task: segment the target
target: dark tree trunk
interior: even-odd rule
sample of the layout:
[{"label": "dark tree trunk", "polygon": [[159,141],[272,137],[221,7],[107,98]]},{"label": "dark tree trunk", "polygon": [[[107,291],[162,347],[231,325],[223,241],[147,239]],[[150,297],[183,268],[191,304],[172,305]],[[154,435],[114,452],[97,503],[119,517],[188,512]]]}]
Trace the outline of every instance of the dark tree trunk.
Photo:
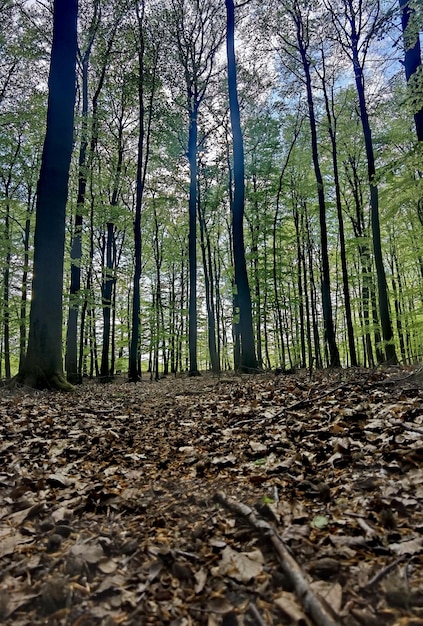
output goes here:
[{"label": "dark tree trunk", "polygon": [[107,222],[107,231],[105,245],[105,262],[103,265],[103,274],[101,292],[102,290],[103,331],[102,344],[102,352],[100,370],[100,376],[107,379],[111,374],[111,370],[109,361],[111,329],[111,320],[112,300],[114,280],[115,258],[114,252],[115,248],[114,242],[115,238],[115,226],[113,222]]},{"label": "dark tree trunk", "polygon": [[10,204],[12,199],[10,195],[12,179],[12,172],[21,148],[21,138],[20,135],[6,174],[1,176],[4,183],[4,195],[5,207],[4,228],[3,233],[5,253],[3,275],[3,348],[5,364],[5,375],[6,379],[11,379],[10,338],[10,265],[12,256],[11,239],[11,219]]},{"label": "dark tree trunk", "polygon": [[[399,5],[401,9],[401,15],[402,27],[404,38],[405,53],[404,58],[404,66],[407,83],[417,77],[417,71],[423,72],[422,64],[420,40],[418,32],[410,41],[410,34],[407,28],[412,17],[414,16],[415,10],[410,4],[410,0],[399,0]],[[419,141],[423,141],[423,107],[420,106],[414,113],[414,118],[417,137]]]},{"label": "dark tree trunk", "polygon": [[62,356],[62,305],[65,232],[65,219],[69,172],[73,141],[76,54],[77,48],[77,22],[78,0],[54,0],[53,37],[50,70],[46,136],[44,142],[37,198],[32,293],[28,347],[26,356],[18,377],[27,385],[39,387],[52,386],[67,390],[72,387],[64,378]]},{"label": "dark tree trunk", "polygon": [[[308,276],[306,258],[306,241],[304,225],[306,217],[303,210],[301,213],[301,229],[302,251],[301,255],[302,259],[302,266],[304,290],[305,312],[306,316],[307,344],[308,366],[311,371],[313,365],[312,342],[312,338],[310,314],[310,305],[308,291]],[[305,366],[307,366],[306,362]]]},{"label": "dark tree trunk", "polygon": [[305,222],[307,241],[307,248],[308,266],[310,285],[310,305],[312,317],[313,338],[316,368],[321,368],[323,364],[320,345],[319,328],[317,312],[317,291],[315,281],[313,263],[313,248],[310,231],[309,219],[307,213],[307,207],[304,203],[305,217]]},{"label": "dark tree trunk", "polygon": [[205,287],[206,303],[208,326],[208,343],[211,368],[214,373],[218,373],[220,369],[216,343],[216,325],[214,299],[213,276],[213,268],[211,260],[210,242],[207,230],[207,226],[199,196],[198,209],[198,214],[200,229],[200,242],[202,257]]},{"label": "dark tree trunk", "polygon": [[326,215],[326,205],[323,179],[321,171],[318,149],[317,132],[311,76],[311,63],[307,53],[307,44],[304,38],[304,29],[303,18],[299,10],[293,10],[291,14],[296,28],[297,44],[301,57],[305,78],[311,138],[312,158],[317,187],[319,210],[321,258],[322,264],[322,279],[321,286],[323,315],[325,331],[325,342],[329,351],[329,365],[333,367],[340,367],[340,358],[336,341],[330,287],[330,274],[328,250]]},{"label": "dark tree trunk", "polygon": [[135,214],[133,226],[134,238],[134,255],[135,265],[134,269],[132,303],[131,337],[129,359],[129,378],[133,383],[140,379],[139,362],[140,318],[140,283],[142,267],[142,244],[141,221],[142,201],[144,189],[143,163],[144,157],[144,87],[143,83],[144,77],[144,41],[142,31],[142,25],[139,20],[140,41],[139,60],[139,89],[138,94],[139,116],[138,145],[136,183],[136,197]]},{"label": "dark tree trunk", "polygon": [[78,356],[78,321],[80,301],[81,267],[82,245],[83,206],[86,198],[87,172],[89,165],[88,159],[93,156],[97,144],[98,134],[98,100],[104,84],[107,68],[119,22],[121,17],[116,19],[109,37],[103,59],[98,83],[92,99],[92,127],[90,144],[88,148],[88,73],[90,56],[101,18],[98,0],[94,4],[94,13],[90,27],[90,35],[86,50],[81,60],[82,70],[82,131],[79,158],[77,205],[74,229],[71,248],[70,306],[68,315],[65,364],[68,380],[75,383],[80,383],[82,379],[81,363],[82,359],[81,347],[84,343],[83,329],[81,324]]},{"label": "dark tree trunk", "polygon": [[79,160],[77,204],[71,250],[70,289],[69,306],[67,326],[66,344],[65,367],[68,381],[79,385],[82,381],[82,375],[78,368],[77,334],[79,305],[79,296],[81,281],[81,274],[83,207],[85,200],[87,178],[86,173],[86,158],[88,142],[87,134],[88,98],[88,62],[89,56],[85,56],[82,63],[82,133],[79,154]]},{"label": "dark tree trunk", "polygon": [[289,160],[297,139],[303,122],[297,119],[297,121],[292,141],[279,177],[276,199],[276,205],[273,219],[272,232],[272,270],[273,286],[276,314],[276,330],[279,341],[279,345],[280,361],[278,365],[283,368],[285,367],[285,345],[283,335],[283,324],[280,299],[279,294],[279,279],[277,270],[278,266],[277,241],[277,230],[280,212],[280,202],[284,177]]},{"label": "dark tree trunk", "polygon": [[31,218],[30,220],[31,206],[31,189],[28,193],[27,216],[25,223],[24,233],[23,237],[24,251],[23,267],[21,283],[20,314],[19,365],[19,370],[21,369],[21,365],[25,357],[26,341],[26,321],[27,309],[28,287],[28,274],[29,258],[30,236]]},{"label": "dark tree trunk", "polygon": [[251,296],[246,265],[243,223],[245,205],[244,162],[244,149],[237,89],[237,76],[234,43],[234,32],[235,20],[233,0],[225,0],[227,13],[227,44],[228,88],[230,112],[233,140],[234,188],[232,207],[232,222],[234,269],[239,312],[240,352],[240,370],[246,372],[253,372],[257,370],[258,366],[255,349],[253,328]]},{"label": "dark tree trunk", "polygon": [[293,214],[296,234],[297,256],[297,285],[298,291],[299,313],[300,335],[300,353],[301,351],[300,367],[306,367],[306,354],[305,331],[304,301],[302,268],[304,263],[302,244],[302,234],[300,231],[300,219],[297,202],[294,200]]},{"label": "dark tree trunk", "polygon": [[[189,202],[189,323],[189,332],[188,336],[189,350],[189,375],[194,376],[199,375],[197,360],[197,248],[196,225],[197,203],[197,151],[198,129],[197,123],[198,111],[198,104],[194,95],[194,103],[190,113],[188,147],[188,157],[190,173]],[[189,102],[193,99],[189,96],[188,100]]]},{"label": "dark tree trunk", "polygon": [[331,142],[336,204],[339,229],[340,252],[341,262],[345,313],[350,360],[352,366],[358,366],[355,344],[349,287],[348,271],[346,253],[345,237],[340,185],[337,147],[336,128],[336,119],[333,113],[333,90],[332,93],[332,112],[330,104],[324,75],[323,74],[322,84],[328,121],[328,130]]},{"label": "dark tree trunk", "polygon": [[136,201],[134,223],[134,248],[135,262],[133,284],[132,316],[131,325],[132,329],[129,356],[129,378],[133,383],[141,378],[141,362],[139,346],[140,340],[140,283],[142,267],[142,244],[141,221],[142,206],[150,149],[149,143],[151,130],[153,106],[156,85],[157,49],[155,51],[154,64],[151,78],[152,82],[150,95],[148,101],[148,106],[145,105],[145,64],[144,56],[145,52],[144,30],[144,2],[141,3],[141,11],[137,1],[136,8],[136,13],[139,39],[138,44],[138,101],[139,119],[137,157],[136,186]]},{"label": "dark tree trunk", "polygon": [[380,228],[378,187],[375,178],[375,163],[372,137],[368,113],[365,99],[363,70],[359,60],[357,45],[358,37],[355,31],[355,25],[352,21],[352,55],[356,86],[359,102],[360,114],[365,145],[370,191],[370,198],[372,233],[373,247],[377,279],[380,320],[386,360],[390,364],[396,364],[397,360],[389,308],[389,303],[385,271],[383,263]]},{"label": "dark tree trunk", "polygon": [[5,374],[6,379],[11,378],[10,347],[10,272],[11,252],[10,229],[10,205],[9,200],[6,196],[6,211],[4,227],[4,242],[6,249],[6,253],[3,274],[3,324],[4,334],[3,338],[4,344]]}]

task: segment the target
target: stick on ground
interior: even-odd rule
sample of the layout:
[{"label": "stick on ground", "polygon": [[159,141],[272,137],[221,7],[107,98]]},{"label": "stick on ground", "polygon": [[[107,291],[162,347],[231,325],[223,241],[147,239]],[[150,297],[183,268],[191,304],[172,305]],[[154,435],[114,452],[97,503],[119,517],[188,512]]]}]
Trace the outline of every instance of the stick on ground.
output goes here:
[{"label": "stick on ground", "polygon": [[248,506],[226,495],[222,492],[217,492],[214,499],[227,509],[236,515],[245,518],[252,527],[270,539],[276,553],[282,569],[284,573],[290,581],[294,588],[298,598],[306,614],[314,621],[317,626],[339,626],[311,589],[301,568],[276,532],[270,524],[256,515],[254,511]]}]

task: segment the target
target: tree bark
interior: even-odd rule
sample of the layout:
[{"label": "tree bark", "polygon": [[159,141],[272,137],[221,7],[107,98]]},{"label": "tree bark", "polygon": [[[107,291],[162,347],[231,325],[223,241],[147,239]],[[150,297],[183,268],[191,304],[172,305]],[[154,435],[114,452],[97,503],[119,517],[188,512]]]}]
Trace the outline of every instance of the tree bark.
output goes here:
[{"label": "tree bark", "polygon": [[358,40],[358,35],[355,29],[355,22],[351,20],[352,31],[351,36],[352,55],[356,86],[359,102],[359,106],[367,161],[368,179],[370,190],[370,198],[372,233],[373,248],[377,278],[379,310],[386,360],[391,365],[397,363],[391,320],[389,309],[389,303],[385,271],[383,263],[379,211],[379,201],[378,188],[375,178],[375,163],[372,136],[365,98],[363,70],[359,60],[357,44]]},{"label": "tree bark", "polygon": [[71,245],[71,263],[69,297],[69,307],[67,324],[66,341],[65,368],[68,381],[79,385],[82,381],[82,374],[79,368],[78,351],[78,321],[80,301],[82,242],[83,209],[85,201],[87,181],[87,174],[86,170],[87,162],[88,134],[88,79],[89,61],[97,30],[100,21],[98,7],[98,1],[94,6],[94,12],[90,28],[90,35],[86,49],[81,59],[82,73],[82,112],[81,137],[78,162],[78,185],[76,211],[73,235]]},{"label": "tree bark", "polygon": [[55,0],[53,19],[53,40],[51,54],[46,134],[43,149],[37,198],[32,293],[28,347],[26,356],[19,373],[19,380],[28,385],[36,387],[50,386],[68,390],[73,387],[64,378],[62,356],[62,305],[65,232],[65,220],[69,172],[73,141],[75,89],[75,74],[77,43],[77,22],[78,0]]},{"label": "tree bark", "polygon": [[338,349],[336,342],[330,287],[330,276],[326,216],[326,205],[323,179],[321,171],[318,150],[317,134],[310,68],[310,63],[302,36],[302,15],[293,13],[292,15],[297,29],[297,42],[302,61],[305,76],[311,138],[313,164],[317,187],[319,210],[322,270],[322,285],[321,283],[323,315],[325,330],[325,339],[329,352],[329,365],[332,367],[340,367],[340,359]]},{"label": "tree bark", "polygon": [[253,328],[251,296],[246,265],[243,223],[245,204],[245,184],[244,149],[237,89],[237,74],[234,43],[235,11],[233,0],[225,0],[227,13],[227,37],[226,41],[228,72],[228,90],[233,142],[234,188],[232,207],[232,228],[235,282],[239,309],[240,353],[240,370],[246,372],[253,372],[257,370],[258,366],[256,355]]},{"label": "tree bark", "polygon": [[129,354],[129,378],[133,383],[141,378],[141,358],[139,345],[140,341],[140,312],[141,302],[140,283],[142,267],[142,243],[141,220],[143,198],[150,152],[150,138],[153,113],[153,105],[156,89],[156,74],[158,58],[158,43],[154,51],[153,64],[151,78],[151,89],[147,106],[145,100],[145,65],[144,16],[145,4],[141,1],[141,10],[137,0],[136,7],[136,14],[138,30],[138,105],[139,117],[136,178],[136,199],[134,223],[134,248],[135,262],[133,282],[132,318],[132,329]]},{"label": "tree bark", "polygon": [[[328,131],[331,143],[332,153],[332,161],[334,177],[335,191],[335,196],[338,220],[341,263],[344,301],[350,362],[353,367],[358,366],[355,344],[350,297],[348,271],[346,253],[345,236],[341,197],[338,158],[338,153],[336,131],[336,118],[333,109],[333,87],[332,90],[332,112],[328,96],[325,76],[323,73],[322,80],[322,85],[328,122]],[[322,59],[324,65],[324,54],[322,48]]]},{"label": "tree bark", "polygon": [[188,104],[193,99],[195,100],[189,113],[188,157],[190,173],[189,200],[189,325],[188,333],[189,351],[189,376],[195,376],[199,375],[197,360],[197,248],[196,225],[197,203],[197,152],[198,130],[198,106],[197,97],[188,97]]},{"label": "tree bark", "polygon": [[102,352],[100,370],[100,376],[106,380],[111,374],[111,370],[109,362],[111,327],[111,316],[113,293],[115,262],[115,226],[113,222],[107,222],[107,233],[105,239],[105,263],[103,263],[103,273],[101,289],[102,293],[103,326],[102,343]]}]

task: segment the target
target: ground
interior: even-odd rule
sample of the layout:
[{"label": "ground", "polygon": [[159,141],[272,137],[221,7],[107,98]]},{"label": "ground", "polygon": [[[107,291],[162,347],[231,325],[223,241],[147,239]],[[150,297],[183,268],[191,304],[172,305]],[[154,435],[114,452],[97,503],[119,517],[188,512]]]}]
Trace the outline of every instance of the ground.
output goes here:
[{"label": "ground", "polygon": [[[237,626],[337,624],[345,626],[423,626],[423,388],[418,375],[399,369],[376,371],[354,369],[312,373],[236,375],[166,378],[158,382],[85,384],[72,393],[5,390],[0,397],[0,624],[18,626],[45,624],[73,626],[104,625]],[[306,585],[306,593],[294,593],[299,579]],[[317,614],[310,610],[309,595],[318,603]],[[287,552],[287,562],[278,557],[277,545]]]}]

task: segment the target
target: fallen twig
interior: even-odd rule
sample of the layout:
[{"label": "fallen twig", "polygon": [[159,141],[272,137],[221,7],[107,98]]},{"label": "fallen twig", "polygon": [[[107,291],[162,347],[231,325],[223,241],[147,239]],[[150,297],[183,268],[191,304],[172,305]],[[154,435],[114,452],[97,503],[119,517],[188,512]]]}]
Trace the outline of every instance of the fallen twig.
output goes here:
[{"label": "fallen twig", "polygon": [[260,614],[257,608],[254,604],[250,603],[249,607],[249,611],[258,625],[259,626],[267,626]]},{"label": "fallen twig", "polygon": [[283,571],[292,584],[304,610],[314,621],[319,626],[337,626],[337,624],[327,610],[312,591],[301,568],[296,561],[277,533],[269,523],[258,517],[252,509],[247,505],[227,496],[223,492],[218,492],[215,496],[215,500],[233,513],[246,519],[251,526],[269,538],[275,550]]},{"label": "fallen twig", "polygon": [[352,383],[352,381],[348,381],[341,383],[335,387],[330,389],[326,392],[317,396],[313,397],[304,398],[288,406],[282,408],[272,417],[278,417],[286,411],[290,411],[298,408],[302,408],[303,406],[311,403],[315,403],[322,399],[343,388],[350,386]]},{"label": "fallen twig", "polygon": [[381,570],[366,583],[362,588],[369,588],[373,586],[377,583],[393,569],[401,562],[405,560],[406,555],[402,555],[392,562],[386,566]]}]

